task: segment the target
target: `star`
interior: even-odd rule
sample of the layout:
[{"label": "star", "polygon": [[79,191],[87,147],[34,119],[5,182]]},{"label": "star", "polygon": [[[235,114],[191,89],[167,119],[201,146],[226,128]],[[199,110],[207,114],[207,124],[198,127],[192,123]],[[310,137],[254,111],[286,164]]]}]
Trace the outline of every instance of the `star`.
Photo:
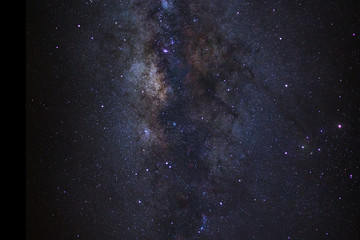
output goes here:
[{"label": "star", "polygon": [[170,239],[302,239],[319,239],[319,235],[335,239],[360,239],[357,225],[360,206],[356,192],[359,188],[358,113],[360,100],[357,44],[358,34],[354,21],[358,7],[355,1],[344,4],[315,0],[308,4],[273,0],[263,1],[237,0],[180,1],[170,0],[136,1],[66,1],[54,0],[50,2],[34,1],[26,6],[26,236],[30,239]]}]

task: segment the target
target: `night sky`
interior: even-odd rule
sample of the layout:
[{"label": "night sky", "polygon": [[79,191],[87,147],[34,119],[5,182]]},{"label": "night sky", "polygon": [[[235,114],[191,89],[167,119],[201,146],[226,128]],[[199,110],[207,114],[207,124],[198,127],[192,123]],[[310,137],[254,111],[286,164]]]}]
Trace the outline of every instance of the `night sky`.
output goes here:
[{"label": "night sky", "polygon": [[360,5],[357,1],[283,0],[130,0],[28,1],[26,6],[26,239],[140,240],[144,239],[203,240],[298,239],[360,239]]}]

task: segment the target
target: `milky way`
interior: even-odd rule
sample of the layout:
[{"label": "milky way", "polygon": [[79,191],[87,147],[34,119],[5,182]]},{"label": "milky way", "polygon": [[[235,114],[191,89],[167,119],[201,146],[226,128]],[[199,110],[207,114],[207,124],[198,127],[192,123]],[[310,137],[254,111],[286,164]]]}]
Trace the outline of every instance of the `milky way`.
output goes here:
[{"label": "milky way", "polygon": [[27,87],[26,91],[27,121],[26,171],[27,189],[27,236],[31,239],[331,239],[351,239],[359,235],[358,223],[359,215],[359,95],[355,81],[359,76],[359,23],[356,4],[331,1],[325,5],[319,1],[182,1],[170,0],[132,1],[101,1],[91,0],[75,3],[57,2],[27,3]]}]

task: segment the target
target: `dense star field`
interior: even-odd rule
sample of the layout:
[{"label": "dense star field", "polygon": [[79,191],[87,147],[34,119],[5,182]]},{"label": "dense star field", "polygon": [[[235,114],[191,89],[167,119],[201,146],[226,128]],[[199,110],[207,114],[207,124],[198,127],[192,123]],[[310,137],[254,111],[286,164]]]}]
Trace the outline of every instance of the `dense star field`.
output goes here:
[{"label": "dense star field", "polygon": [[27,1],[26,6],[26,239],[187,239],[221,240],[238,239],[360,239],[360,88],[360,4],[355,1],[281,0],[258,1],[236,0],[132,0]]}]

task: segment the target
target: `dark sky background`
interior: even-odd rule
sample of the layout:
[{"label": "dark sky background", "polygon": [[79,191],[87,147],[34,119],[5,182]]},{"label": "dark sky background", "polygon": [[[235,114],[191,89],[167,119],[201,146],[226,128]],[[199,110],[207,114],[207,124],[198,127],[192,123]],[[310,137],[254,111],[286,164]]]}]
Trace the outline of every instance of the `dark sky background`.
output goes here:
[{"label": "dark sky background", "polygon": [[355,1],[313,1],[181,0],[115,1],[111,0],[63,1],[27,0],[26,6],[26,239],[208,239],[360,239],[360,87],[360,4]]}]

